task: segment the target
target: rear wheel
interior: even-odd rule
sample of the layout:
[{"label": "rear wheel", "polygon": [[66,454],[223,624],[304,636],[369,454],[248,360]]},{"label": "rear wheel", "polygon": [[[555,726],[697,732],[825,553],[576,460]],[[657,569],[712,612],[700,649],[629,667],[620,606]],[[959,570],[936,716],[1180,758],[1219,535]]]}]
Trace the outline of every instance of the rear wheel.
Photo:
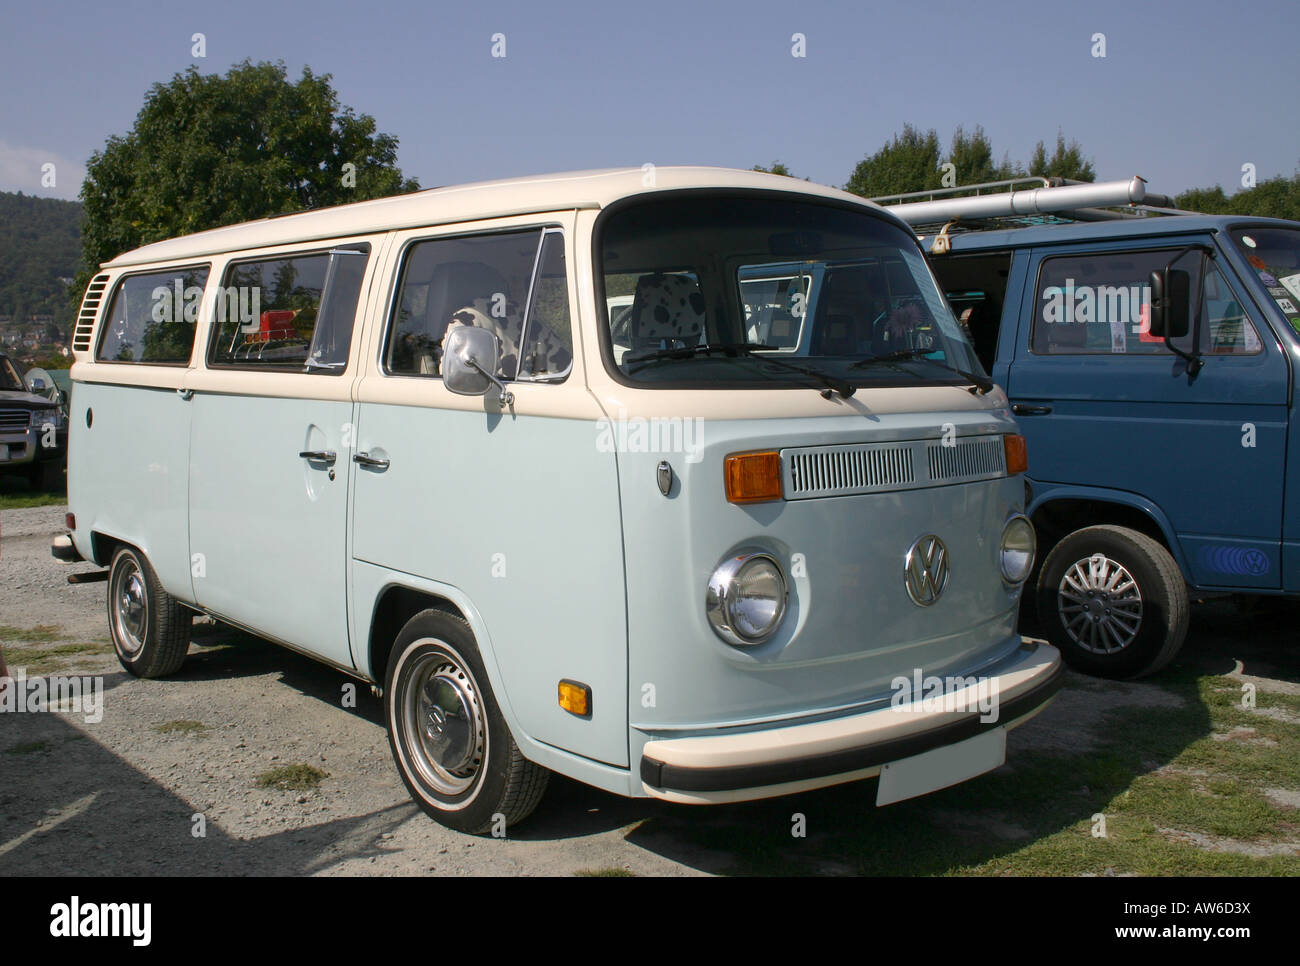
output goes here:
[{"label": "rear wheel", "polygon": [[171,674],[181,667],[187,654],[194,612],[181,604],[163,589],[153,569],[143,554],[131,547],[122,546],[114,554],[108,580],[108,617],[113,644],[119,660],[125,669],[137,677],[154,678]]},{"label": "rear wheel", "polygon": [[385,708],[391,748],[401,776],[416,802],[438,822],[456,830],[477,834],[495,830],[499,822],[510,827],[528,816],[538,804],[548,783],[549,771],[525,759],[511,736],[492,693],[471,629],[461,618],[436,610],[426,610],[411,618],[398,635],[391,650],[385,687]]},{"label": "rear wheel", "polygon": [[1179,569],[1167,550],[1150,536],[1123,527],[1104,525],[1080,529],[1061,540],[1044,561],[1037,585],[1038,618],[1044,635],[1059,649],[1067,664],[1087,674],[1125,680],[1155,673],[1170,662],[1183,644],[1187,632],[1189,603],[1186,586]]}]

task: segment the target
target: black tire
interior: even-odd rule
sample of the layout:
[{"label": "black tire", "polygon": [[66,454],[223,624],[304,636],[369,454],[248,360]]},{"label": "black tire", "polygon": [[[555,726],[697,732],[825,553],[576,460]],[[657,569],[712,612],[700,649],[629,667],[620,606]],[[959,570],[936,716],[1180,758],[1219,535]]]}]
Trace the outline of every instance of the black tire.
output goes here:
[{"label": "black tire", "polygon": [[1145,534],[1119,526],[1099,525],[1075,531],[1059,542],[1044,561],[1037,585],[1039,627],[1072,668],[1091,675],[1115,679],[1131,679],[1151,674],[1165,667],[1182,647],[1188,627],[1189,604],[1186,584],[1173,558],[1161,544]]},{"label": "black tire", "polygon": [[41,462],[34,462],[28,471],[29,486],[33,491],[44,492],[58,492],[63,490],[65,486],[64,468],[65,464],[62,460],[50,460]]},{"label": "black tire", "polygon": [[432,608],[413,616],[400,631],[391,648],[385,683],[385,713],[393,759],[410,793],[423,810],[444,826],[474,834],[498,831],[502,821],[507,829],[526,818],[536,808],[547,786],[550,772],[524,758],[510,733],[493,694],[470,626],[458,617]]},{"label": "black tire", "polygon": [[183,664],[188,650],[194,612],[180,603],[163,589],[152,567],[144,555],[133,547],[122,546],[115,552],[109,572],[107,601],[110,632],[118,659],[124,668],[137,677],[156,678],[175,673]]}]

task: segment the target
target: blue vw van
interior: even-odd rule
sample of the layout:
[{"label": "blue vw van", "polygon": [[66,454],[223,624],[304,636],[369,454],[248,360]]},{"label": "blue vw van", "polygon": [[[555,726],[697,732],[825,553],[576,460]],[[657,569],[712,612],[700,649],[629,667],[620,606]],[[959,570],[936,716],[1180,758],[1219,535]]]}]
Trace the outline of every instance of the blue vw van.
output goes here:
[{"label": "blue vw van", "polygon": [[874,777],[878,805],[903,800],[986,772],[1004,761],[1006,732],[1043,709],[1060,682],[1057,650],[1015,633],[1020,592],[1034,562],[1034,532],[1024,512],[1026,451],[1004,394],[987,379],[906,225],[877,206],[845,193],[762,173],[667,167],[565,174],[455,187],[243,224],[150,245],[107,262],[89,286],[75,331],[69,485],[71,531],[54,550],[107,567],[107,619],[119,660],[134,675],[157,678],[182,669],[194,614],[210,615],[320,660],[382,692],[394,763],[415,800],[441,823],[470,832],[497,831],[529,814],[554,771],[619,794],[693,803],[741,801]]},{"label": "blue vw van", "polygon": [[1175,656],[1187,632],[1189,599],[1227,594],[1300,595],[1300,451],[1288,438],[1297,418],[1294,371],[1300,360],[1300,222],[1179,212],[1135,180],[1105,184],[989,185],[978,196],[909,198],[890,208],[916,227],[947,297],[964,324],[982,365],[1006,392],[1034,459],[1025,480],[1028,511],[1039,535],[1040,561],[1026,595],[1029,617],[1072,665],[1093,674],[1126,679],[1157,671]]}]

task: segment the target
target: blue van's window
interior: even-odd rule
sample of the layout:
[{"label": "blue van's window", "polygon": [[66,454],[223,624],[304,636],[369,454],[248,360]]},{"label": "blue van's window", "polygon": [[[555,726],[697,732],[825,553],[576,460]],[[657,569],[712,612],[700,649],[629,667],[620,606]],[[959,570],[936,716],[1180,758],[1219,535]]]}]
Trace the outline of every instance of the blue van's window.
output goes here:
[{"label": "blue van's window", "polygon": [[1300,332],[1300,230],[1270,227],[1253,227],[1232,230],[1232,237],[1270,295],[1293,327]]},{"label": "blue van's window", "polygon": [[[522,354],[524,375],[550,379],[568,372],[572,359],[568,320],[567,282],[559,283],[564,271],[562,234],[534,229],[424,240],[411,245],[404,258],[385,347],[385,371],[398,375],[438,377],[441,373],[442,343],[449,326],[472,325],[492,330],[501,340],[502,358],[496,375],[502,379],[516,379]],[[524,323],[536,267],[545,280],[534,294],[534,311],[546,319],[524,333]]]},{"label": "blue van's window", "polygon": [[105,322],[96,357],[99,362],[176,365],[187,365],[191,355],[200,303],[209,272],[208,265],[128,276],[119,282]]},{"label": "blue van's window", "polygon": [[804,200],[718,193],[643,199],[604,214],[597,228],[608,327],[603,345],[607,364],[622,380],[656,386],[713,388],[830,385],[826,379],[855,385],[908,386],[959,381],[983,369],[939,290],[915,240],[899,226],[865,211]]},{"label": "blue van's window", "polygon": [[364,244],[303,255],[285,256],[231,264],[216,296],[216,319],[209,356],[209,366],[339,374],[347,365],[349,348],[370,246]]},{"label": "blue van's window", "polygon": [[[1149,334],[1150,273],[1164,267],[1177,250],[1090,253],[1044,259],[1040,272],[1031,342],[1035,354],[1085,354],[1146,355],[1168,353],[1163,338]],[[1203,354],[1238,354],[1262,351],[1258,336],[1219,270],[1211,263],[1201,286],[1195,284],[1198,253],[1188,253],[1178,265],[1193,272],[1192,309],[1196,313],[1199,300],[1202,324],[1199,351]],[[1191,350],[1192,334],[1171,341],[1186,352]]]}]

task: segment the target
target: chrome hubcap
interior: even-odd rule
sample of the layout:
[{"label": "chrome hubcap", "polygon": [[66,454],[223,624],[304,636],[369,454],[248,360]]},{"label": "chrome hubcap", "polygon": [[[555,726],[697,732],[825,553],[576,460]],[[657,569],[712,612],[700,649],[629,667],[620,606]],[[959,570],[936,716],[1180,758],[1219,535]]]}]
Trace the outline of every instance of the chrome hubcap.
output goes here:
[{"label": "chrome hubcap", "polygon": [[135,561],[124,561],[116,576],[112,590],[114,605],[114,620],[117,643],[122,653],[129,659],[138,655],[143,647],[148,623],[148,600],[143,576]]},{"label": "chrome hubcap", "polygon": [[1134,641],[1141,625],[1143,604],[1138,584],[1125,567],[1102,554],[1094,554],[1075,563],[1067,570],[1058,587],[1058,609],[1065,629],[1073,643],[1091,653],[1103,655],[1118,653]]},{"label": "chrome hubcap", "polygon": [[464,668],[446,654],[434,653],[418,658],[408,673],[408,684],[403,690],[401,725],[406,746],[411,752],[412,763],[426,784],[443,795],[457,795],[471,787],[483,763],[486,747],[486,735],[480,699],[475,683]]}]

